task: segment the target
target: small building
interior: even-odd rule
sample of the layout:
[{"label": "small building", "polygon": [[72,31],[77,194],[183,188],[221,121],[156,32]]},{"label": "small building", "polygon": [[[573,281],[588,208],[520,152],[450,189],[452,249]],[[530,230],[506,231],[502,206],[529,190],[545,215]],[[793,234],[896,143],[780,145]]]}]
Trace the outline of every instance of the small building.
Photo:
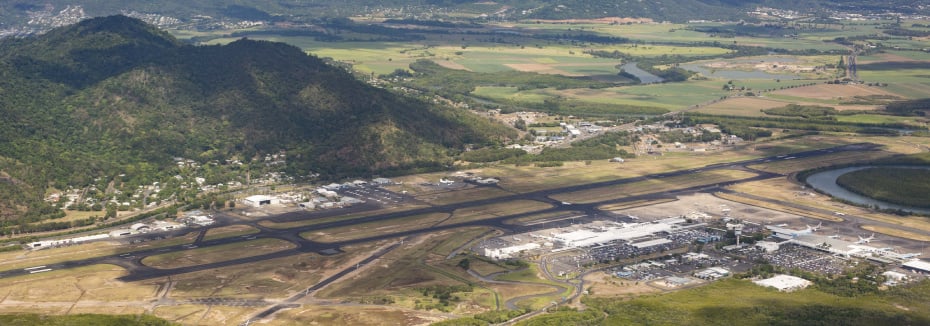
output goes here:
[{"label": "small building", "polygon": [[716,280],[727,276],[730,274],[729,270],[719,267],[711,267],[696,273],[693,275],[696,277],[707,280]]},{"label": "small building", "polygon": [[756,246],[766,252],[770,253],[779,250],[780,246],[777,242],[771,241],[760,241],[756,243]]},{"label": "small building", "polygon": [[609,162],[616,163],[622,163],[626,161],[621,157],[614,157],[609,160]]},{"label": "small building", "polygon": [[671,276],[673,277],[669,277],[665,278],[664,286],[671,288],[675,288],[683,286],[688,284],[692,282],[692,279],[688,278],[680,277]]},{"label": "small building", "polygon": [[373,183],[379,185],[389,185],[394,183],[393,180],[386,178],[376,178],[372,180]]},{"label": "small building", "polygon": [[753,281],[757,285],[776,288],[778,290],[782,292],[791,292],[808,287],[813,283],[809,281],[798,277],[780,274],[770,278],[761,280]]},{"label": "small building", "polygon": [[907,275],[906,274],[894,271],[887,271],[882,274],[886,279],[888,284],[896,284],[900,282],[906,281],[907,277]]},{"label": "small building", "polygon": [[916,259],[909,261],[902,264],[902,267],[918,272],[923,273],[930,273],[930,263],[923,261],[919,259]]},{"label": "small building", "polygon": [[132,225],[131,224],[130,229],[137,232],[146,232],[152,229],[150,226],[144,223],[136,223]]},{"label": "small building", "polygon": [[130,229],[118,229],[112,231],[108,233],[109,237],[114,238],[122,237],[132,235],[133,233],[134,232]]},{"label": "small building", "polygon": [[264,195],[255,195],[247,197],[243,201],[243,203],[248,206],[255,207],[259,207],[267,205],[276,204],[280,204],[280,200],[276,197]]},{"label": "small building", "polygon": [[214,221],[213,219],[207,216],[201,215],[197,215],[199,216],[193,216],[189,218],[189,222],[196,225],[205,226],[211,225],[215,222]]}]

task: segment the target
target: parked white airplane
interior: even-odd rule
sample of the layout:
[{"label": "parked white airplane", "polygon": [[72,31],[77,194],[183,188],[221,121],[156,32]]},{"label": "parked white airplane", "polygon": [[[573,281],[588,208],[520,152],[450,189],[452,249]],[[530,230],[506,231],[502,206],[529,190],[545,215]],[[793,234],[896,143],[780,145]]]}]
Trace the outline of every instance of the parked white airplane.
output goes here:
[{"label": "parked white airplane", "polygon": [[874,232],[870,237],[866,238],[859,236],[858,235],[859,239],[856,243],[859,244],[870,243],[873,239],[874,241]]}]

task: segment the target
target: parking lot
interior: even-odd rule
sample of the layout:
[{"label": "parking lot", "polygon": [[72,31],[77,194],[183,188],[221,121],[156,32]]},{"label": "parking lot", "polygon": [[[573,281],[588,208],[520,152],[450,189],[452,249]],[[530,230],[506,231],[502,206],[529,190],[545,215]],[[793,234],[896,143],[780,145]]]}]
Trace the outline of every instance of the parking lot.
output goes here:
[{"label": "parking lot", "polygon": [[823,274],[840,274],[849,266],[850,262],[825,252],[818,251],[795,245],[784,245],[775,253],[767,253],[757,252],[748,254],[751,260],[760,259],[767,261],[773,265],[789,269],[797,268],[803,270]]}]

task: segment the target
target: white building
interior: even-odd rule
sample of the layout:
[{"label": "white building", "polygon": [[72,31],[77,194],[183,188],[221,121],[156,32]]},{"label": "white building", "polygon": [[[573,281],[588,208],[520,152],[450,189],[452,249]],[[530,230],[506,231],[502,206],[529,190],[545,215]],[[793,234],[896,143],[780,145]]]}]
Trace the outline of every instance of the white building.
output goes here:
[{"label": "white building", "polygon": [[616,240],[624,240],[628,241],[632,239],[639,238],[655,234],[661,232],[668,232],[672,230],[672,225],[668,223],[637,223],[633,224],[627,224],[617,227],[609,227],[602,231],[598,232],[587,230],[581,230],[555,235],[552,237],[567,247],[585,247],[594,245],[607,243]]},{"label": "white building", "polygon": [[507,259],[512,257],[512,254],[521,252],[522,251],[536,249],[540,247],[540,245],[535,243],[528,243],[514,246],[499,248],[484,248],[484,255],[493,259]]},{"label": "white building", "polygon": [[917,259],[912,260],[902,264],[902,267],[923,273],[930,273],[930,263]]},{"label": "white building", "polygon": [[265,205],[280,204],[280,200],[276,197],[264,195],[254,195],[243,199],[243,203],[248,206],[255,207],[260,207]]},{"label": "white building", "polygon": [[770,278],[761,280],[753,281],[756,285],[771,287],[775,288],[782,292],[791,292],[808,287],[812,284],[810,281],[798,277],[780,274]]}]

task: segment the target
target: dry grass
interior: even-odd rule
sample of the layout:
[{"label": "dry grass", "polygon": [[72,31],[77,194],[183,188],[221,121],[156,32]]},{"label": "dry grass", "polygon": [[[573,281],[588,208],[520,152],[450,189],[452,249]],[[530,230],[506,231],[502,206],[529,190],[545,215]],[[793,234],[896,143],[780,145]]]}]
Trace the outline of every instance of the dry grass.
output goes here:
[{"label": "dry grass", "polygon": [[863,152],[841,152],[813,157],[787,160],[782,159],[767,163],[750,166],[752,168],[764,171],[783,174],[787,174],[821,167],[868,161],[891,156],[897,154],[892,152],[882,151],[865,151]]},{"label": "dry grass", "polygon": [[726,193],[717,193],[715,195],[721,198],[735,202],[754,206],[801,216],[824,220],[834,222],[839,222],[843,220],[832,215],[818,213],[796,208],[784,206],[768,202]]},{"label": "dry grass", "polygon": [[254,240],[234,243],[175,252],[151,256],[144,258],[141,263],[151,267],[165,269],[177,268],[193,266],[248,257],[290,249],[296,247],[293,243],[277,239],[258,239]]},{"label": "dry grass", "polygon": [[608,187],[599,188],[551,196],[555,200],[577,203],[592,203],[650,193],[674,190],[705,185],[709,185],[752,177],[757,175],[754,173],[735,170],[715,170],[672,177],[648,180]]},{"label": "dry grass", "polygon": [[259,222],[259,225],[270,228],[277,229],[287,229],[325,223],[369,216],[415,209],[425,207],[425,205],[406,205],[402,207],[397,207],[368,211],[362,213],[342,215],[323,218],[317,218],[280,223],[267,220]]},{"label": "dry grass", "polygon": [[434,205],[442,205],[465,202],[499,197],[512,194],[512,193],[498,188],[484,187],[478,187],[459,190],[425,193],[416,197],[416,199],[424,201]]},{"label": "dry grass", "polygon": [[896,229],[881,226],[865,225],[861,228],[870,231],[880,233],[892,236],[908,239],[920,241],[930,242],[930,236],[928,236],[912,232]]},{"label": "dry grass", "polygon": [[95,265],[66,270],[60,270],[5,279],[0,282],[0,295],[3,299],[0,303],[0,312],[6,313],[17,312],[24,312],[48,314],[83,313],[114,314],[136,314],[143,313],[146,305],[152,300],[156,287],[151,284],[119,282],[114,279],[126,274],[125,270],[119,267],[110,265]]},{"label": "dry grass", "polygon": [[881,88],[863,85],[827,84],[816,84],[811,86],[807,86],[775,91],[773,94],[824,100],[839,99],[850,99],[856,96],[879,95],[895,95]]},{"label": "dry grass", "polygon": [[372,222],[334,228],[302,233],[301,236],[309,240],[324,242],[335,242],[359,239],[385,234],[412,230],[429,227],[446,220],[450,215],[446,213],[432,213],[382,221]]},{"label": "dry grass", "polygon": [[547,209],[553,207],[552,205],[536,201],[528,200],[516,200],[507,202],[458,209],[453,212],[452,218],[442,222],[440,225],[446,225],[488,219],[503,216],[525,213]]},{"label": "dry grass", "polygon": [[414,310],[395,307],[385,306],[350,304],[343,305],[305,305],[299,308],[282,311],[272,320],[266,324],[270,326],[311,325],[426,325],[449,318],[435,312]]},{"label": "dry grass", "polygon": [[204,238],[204,240],[210,240],[215,239],[232,237],[251,234],[257,233],[260,231],[253,227],[246,225],[231,225],[222,227],[209,229],[207,233]]},{"label": "dry grass", "polygon": [[592,290],[591,296],[598,297],[621,297],[628,298],[653,293],[660,292],[660,290],[649,286],[644,282],[636,282],[619,278],[602,271],[585,275],[584,279],[586,287]]},{"label": "dry grass", "polygon": [[676,201],[676,199],[661,199],[657,200],[639,200],[617,204],[612,204],[599,206],[598,209],[606,211],[615,211],[633,208],[645,206],[649,206],[667,203]]}]

